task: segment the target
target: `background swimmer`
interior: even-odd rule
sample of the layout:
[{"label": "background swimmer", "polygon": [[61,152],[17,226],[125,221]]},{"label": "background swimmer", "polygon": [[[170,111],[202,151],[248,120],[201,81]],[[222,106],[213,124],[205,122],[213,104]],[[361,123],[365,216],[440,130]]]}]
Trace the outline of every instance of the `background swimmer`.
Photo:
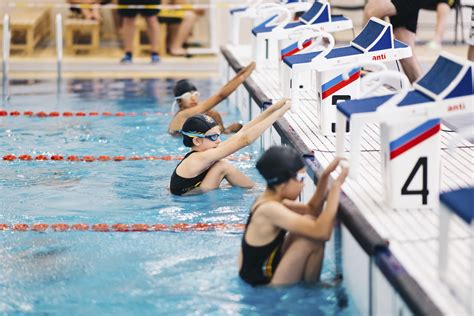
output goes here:
[{"label": "background swimmer", "polygon": [[212,109],[237,89],[240,84],[244,82],[247,77],[252,73],[255,68],[255,62],[253,62],[238,72],[233,79],[232,79],[215,94],[206,100],[199,103],[199,93],[194,85],[189,80],[181,80],[177,82],[174,88],[175,102],[180,108],[173,118],[168,127],[168,132],[173,135],[179,135],[179,132],[187,118],[197,114],[205,114],[213,118],[219,126],[221,131],[222,132],[227,134],[237,132],[243,126],[239,123],[233,123],[226,127],[225,128],[220,114]]},{"label": "background swimmer", "polygon": [[232,185],[244,188],[251,188],[255,185],[248,177],[231,164],[225,160],[225,158],[253,142],[269,127],[277,120],[284,115],[291,105],[283,98],[271,106],[247,124],[237,133],[221,143],[220,138],[220,128],[212,118],[203,114],[198,114],[187,119],[182,128],[183,144],[192,149],[178,165],[171,176],[170,187],[171,193],[176,195],[193,194],[218,188],[224,178]]},{"label": "background swimmer", "polygon": [[[301,203],[295,201],[303,189],[306,174],[303,160],[294,149],[289,147],[275,146],[266,151],[258,161],[256,167],[267,183],[267,189],[255,202],[251,210],[243,237],[239,261],[239,274],[242,279],[253,286],[270,284],[275,285],[288,285],[302,281],[312,283],[319,281],[324,253],[325,242],[330,239],[338,206],[341,187],[348,173],[347,165],[343,166],[339,157],[333,160],[323,172],[319,179],[316,192],[307,204]],[[327,194],[328,180],[330,174],[336,169],[339,164],[342,170]]]}]

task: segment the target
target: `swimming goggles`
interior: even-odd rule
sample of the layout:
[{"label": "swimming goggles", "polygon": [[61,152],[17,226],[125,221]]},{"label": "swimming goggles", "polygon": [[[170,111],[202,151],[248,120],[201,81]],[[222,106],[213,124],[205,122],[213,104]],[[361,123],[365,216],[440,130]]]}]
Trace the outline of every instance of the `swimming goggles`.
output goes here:
[{"label": "swimming goggles", "polygon": [[297,173],[295,177],[295,180],[299,182],[303,183],[306,177],[306,173]]},{"label": "swimming goggles", "polygon": [[217,134],[206,135],[197,133],[181,131],[181,134],[185,135],[189,137],[193,137],[204,138],[208,139],[212,141],[216,141],[220,138],[220,134],[216,133]]},{"label": "swimming goggles", "polygon": [[192,97],[198,97],[200,96],[200,92],[198,91],[189,91],[184,93],[180,96],[175,97],[175,100],[184,99],[188,99]]},{"label": "swimming goggles", "polygon": [[184,93],[180,96],[175,97],[172,106],[171,112],[174,113],[175,113],[176,106],[178,105],[178,100],[183,99],[189,99],[194,96],[197,97],[201,96],[199,91],[190,91]]}]

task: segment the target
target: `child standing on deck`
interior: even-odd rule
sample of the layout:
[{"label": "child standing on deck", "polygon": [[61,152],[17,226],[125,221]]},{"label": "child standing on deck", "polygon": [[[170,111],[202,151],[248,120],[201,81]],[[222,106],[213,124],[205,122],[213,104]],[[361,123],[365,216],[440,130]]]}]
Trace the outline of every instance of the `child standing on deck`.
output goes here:
[{"label": "child standing on deck", "polygon": [[179,132],[187,118],[197,114],[205,114],[213,118],[219,126],[221,131],[226,134],[237,132],[243,126],[239,123],[234,123],[225,128],[220,114],[212,109],[237,89],[240,84],[244,82],[247,77],[249,77],[255,68],[255,62],[253,62],[241,70],[225,85],[215,94],[203,102],[199,102],[199,93],[194,85],[189,80],[181,80],[177,82],[174,88],[175,102],[173,105],[173,110],[176,103],[179,107],[179,109],[168,126],[168,132],[173,135],[179,135]]},{"label": "child standing on deck", "polygon": [[327,194],[329,176],[341,162],[340,157],[333,160],[323,172],[318,182],[316,192],[307,204],[294,202],[303,189],[305,176],[304,162],[294,149],[288,147],[276,146],[266,151],[258,161],[256,167],[267,183],[267,189],[261,196],[257,198],[251,209],[242,240],[242,244],[239,259],[239,274],[242,279],[253,286],[262,285],[287,285],[296,283],[301,281],[313,283],[319,280],[324,254],[324,245],[330,238],[338,207],[341,188],[348,173],[348,168],[341,166],[342,170]]},{"label": "child standing on deck", "polygon": [[291,105],[284,98],[271,106],[247,124],[238,132],[225,141],[221,143],[220,138],[221,130],[217,123],[209,116],[201,114],[190,117],[184,123],[181,132],[183,136],[183,144],[192,149],[178,165],[171,176],[170,187],[171,193],[177,195],[202,193],[219,187],[224,178],[232,185],[250,189],[254,185],[253,181],[227,161],[225,158],[256,140],[264,131],[285,114]]}]

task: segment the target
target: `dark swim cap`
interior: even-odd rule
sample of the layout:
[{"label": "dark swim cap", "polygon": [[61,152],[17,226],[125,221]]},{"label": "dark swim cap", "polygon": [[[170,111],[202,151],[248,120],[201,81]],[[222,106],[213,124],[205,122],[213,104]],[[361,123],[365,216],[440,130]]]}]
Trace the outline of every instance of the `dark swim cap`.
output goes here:
[{"label": "dark swim cap", "polygon": [[[217,125],[214,119],[209,116],[202,114],[198,114],[188,118],[183,125],[181,131],[189,133],[205,134],[209,130]],[[187,147],[193,147],[192,137],[183,134],[183,144]]]},{"label": "dark swim cap", "polygon": [[193,91],[197,91],[197,89],[194,84],[192,84],[189,80],[185,79],[181,80],[179,80],[175,85],[173,90],[175,98],[176,97],[178,97],[182,95],[187,92]]},{"label": "dark swim cap", "polygon": [[257,162],[256,167],[259,172],[265,179],[268,185],[277,185],[283,183],[296,176],[297,172],[305,166],[303,160],[297,152],[293,148],[285,146],[273,146],[264,153]]}]

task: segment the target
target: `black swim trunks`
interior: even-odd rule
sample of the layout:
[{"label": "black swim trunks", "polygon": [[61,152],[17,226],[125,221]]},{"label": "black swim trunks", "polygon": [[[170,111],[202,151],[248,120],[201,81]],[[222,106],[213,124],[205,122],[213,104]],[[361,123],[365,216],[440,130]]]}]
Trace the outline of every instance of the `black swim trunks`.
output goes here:
[{"label": "black swim trunks", "polygon": [[394,5],[398,14],[390,17],[390,21],[394,29],[398,27],[404,27],[410,31],[416,34],[419,10],[421,9],[424,4],[424,0],[390,0]]},{"label": "black swim trunks", "polygon": [[[158,9],[119,9],[118,11],[121,16],[128,17],[134,17],[139,14],[143,16],[143,17],[147,17],[156,15],[161,11]],[[119,0],[119,5],[157,5],[161,4],[161,0]]]}]

